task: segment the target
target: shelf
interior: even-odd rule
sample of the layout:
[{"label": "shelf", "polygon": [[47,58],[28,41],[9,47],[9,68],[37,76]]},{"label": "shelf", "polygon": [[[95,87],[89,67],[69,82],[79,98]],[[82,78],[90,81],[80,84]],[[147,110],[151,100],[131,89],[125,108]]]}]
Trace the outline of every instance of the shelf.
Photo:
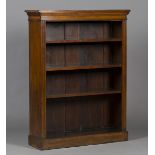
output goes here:
[{"label": "shelf", "polygon": [[116,90],[114,91],[105,91],[95,92],[91,92],[77,93],[63,94],[48,95],[47,96],[46,98],[49,99],[64,98],[72,97],[76,97],[91,96],[106,95],[115,94],[119,94],[122,92],[120,90]]},{"label": "shelf", "polygon": [[118,65],[103,65],[89,66],[75,66],[69,67],[71,66],[67,67],[69,66],[61,67],[53,67],[52,69],[52,66],[47,66],[46,71],[50,72],[51,70],[51,72],[54,71],[64,71],[79,70],[85,70],[98,69],[102,69],[106,68],[104,69],[109,68],[121,68],[121,64],[116,64]]},{"label": "shelf", "polygon": [[112,42],[119,42],[123,41],[119,38],[114,38],[116,39],[106,39],[102,40],[104,39],[100,40],[92,39],[76,40],[58,40],[46,41],[47,44],[73,44],[88,43],[97,43]]},{"label": "shelf", "polygon": [[114,132],[118,132],[122,130],[119,128],[110,127],[108,128],[99,128],[93,129],[86,131],[88,130],[78,131],[72,131],[66,132],[68,131],[60,132],[52,132],[48,131],[47,133],[47,137],[50,139],[54,138],[67,137],[77,136],[90,135],[107,133]]}]

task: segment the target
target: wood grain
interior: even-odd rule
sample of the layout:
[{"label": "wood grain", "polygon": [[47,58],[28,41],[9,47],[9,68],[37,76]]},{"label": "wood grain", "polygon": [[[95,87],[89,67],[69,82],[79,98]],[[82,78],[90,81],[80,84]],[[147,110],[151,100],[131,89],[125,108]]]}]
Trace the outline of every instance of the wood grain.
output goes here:
[{"label": "wood grain", "polygon": [[30,135],[33,135],[41,137],[45,137],[46,135],[46,124],[45,120],[46,118],[45,114],[46,110],[46,89],[45,85],[46,81],[45,60],[44,42],[45,42],[44,37],[44,22],[34,21],[32,23],[32,20],[29,24],[29,71],[29,82],[30,104],[29,108],[30,108],[29,112],[30,116]]},{"label": "wood grain", "polygon": [[52,139],[43,139],[33,136],[29,136],[29,144],[30,144],[34,147],[38,149],[44,150],[51,149],[66,147],[80,146],[83,145],[90,145],[101,144],[111,142],[115,142],[124,141],[128,140],[128,132],[124,132],[126,131],[122,132],[115,132],[99,134],[87,135],[78,136],[62,138]]},{"label": "wood grain", "polygon": [[122,24],[122,37],[123,41],[122,50],[122,78],[121,76],[122,80],[122,100],[121,104],[122,102],[121,107],[122,105],[121,109],[122,113],[121,119],[122,117],[122,130],[124,130],[125,132],[126,128],[126,86],[127,74],[126,76],[127,72],[126,74],[127,64],[127,60],[126,49],[127,51],[126,47],[127,48],[126,44],[127,40],[127,30],[126,21],[123,21]]},{"label": "wood grain", "polygon": [[114,20],[112,21],[125,20],[127,19],[126,16],[130,11],[131,10],[63,10],[61,11],[57,10],[53,11],[49,11],[31,10],[26,10],[25,12],[28,14],[29,18],[29,20],[37,20],[39,19],[49,21],[84,21],[100,21],[104,20],[109,21]]},{"label": "wood grain", "polygon": [[30,107],[29,116],[30,114],[29,144],[34,147],[40,149],[48,149],[66,147],[94,144],[120,141],[128,140],[128,134],[126,130],[126,95],[127,53],[127,25],[126,21],[129,10],[71,10],[53,11],[25,10],[29,18],[29,71]]}]

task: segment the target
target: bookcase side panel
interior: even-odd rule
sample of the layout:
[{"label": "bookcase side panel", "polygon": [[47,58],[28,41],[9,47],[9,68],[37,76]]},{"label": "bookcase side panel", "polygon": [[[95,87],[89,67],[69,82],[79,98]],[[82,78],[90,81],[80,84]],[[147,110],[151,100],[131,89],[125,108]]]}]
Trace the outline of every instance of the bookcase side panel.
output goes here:
[{"label": "bookcase side panel", "polygon": [[124,131],[126,131],[126,83],[127,77],[126,73],[127,65],[127,52],[126,54],[127,50],[127,32],[126,28],[127,30],[126,20],[123,20],[122,23],[122,78],[121,76],[122,80],[122,97],[121,108],[122,109],[121,112],[122,123],[121,121],[122,129]]},{"label": "bookcase side panel", "polygon": [[30,133],[28,134],[38,137],[45,137],[46,131],[45,126],[46,128],[45,121],[45,109],[46,103],[45,105],[46,100],[45,91],[45,75],[46,77],[45,70],[45,60],[44,41],[44,22],[42,22],[38,20],[32,20],[30,21],[29,22],[29,87],[30,91],[29,96],[30,104],[29,109],[30,119],[29,117],[30,129]]}]

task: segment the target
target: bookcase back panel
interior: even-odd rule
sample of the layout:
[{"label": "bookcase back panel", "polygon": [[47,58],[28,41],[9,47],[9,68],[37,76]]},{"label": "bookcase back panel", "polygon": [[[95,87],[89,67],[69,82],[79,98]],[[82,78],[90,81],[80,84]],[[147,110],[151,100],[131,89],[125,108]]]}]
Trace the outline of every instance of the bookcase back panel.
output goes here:
[{"label": "bookcase back panel", "polygon": [[[121,128],[121,94],[114,95],[116,94],[101,96],[94,96],[76,97],[76,95],[80,96],[82,94],[112,91],[116,90],[121,91],[121,68],[113,69],[104,69],[68,71],[50,72],[46,72],[46,88],[47,102],[46,106],[47,110],[46,118],[47,130],[47,137],[61,137],[65,136],[91,133],[92,134],[101,131],[115,131]],[[121,64],[122,42],[100,42],[96,43],[94,42],[90,43],[84,42],[86,43],[74,44],[46,44],[46,67],[48,68],[80,66],[93,66]],[[102,40],[118,38],[121,39],[122,35],[121,28],[123,23],[119,22],[72,22],[64,23],[46,23],[46,41],[81,40]],[[75,96],[73,97],[61,98],[61,96],[66,96]]]},{"label": "bookcase back panel", "polygon": [[115,95],[112,100],[111,96],[102,97],[89,97],[73,98],[61,100],[57,99],[47,101],[47,135],[49,136],[53,136],[58,137],[71,135],[75,134],[79,134],[92,132],[92,133],[96,131],[105,131],[111,129],[112,131],[119,130],[121,125],[121,115],[120,111],[121,106],[120,101],[121,98],[120,95]]},{"label": "bookcase back panel", "polygon": [[64,40],[64,23],[47,23],[46,30],[46,40]]},{"label": "bookcase back panel", "polygon": [[107,21],[103,22],[75,22],[61,23],[63,22],[57,23],[47,22],[46,27],[46,39],[47,41],[58,40],[73,40],[90,39],[104,39],[117,38],[121,38],[121,33],[122,35],[121,28],[121,22],[117,21],[112,22],[110,21]]},{"label": "bookcase back panel", "polygon": [[104,34],[103,25],[102,23],[92,23],[94,24],[90,23],[80,23],[79,26],[79,39],[103,39]]},{"label": "bookcase back panel", "polygon": [[66,94],[88,92],[98,92],[112,90],[121,90],[121,76],[120,72],[121,72],[119,69],[115,71],[106,69],[108,70],[102,70],[96,71],[96,70],[89,72],[91,71],[71,72],[51,73],[47,73],[47,78],[46,82],[47,96],[61,94]]},{"label": "bookcase back panel", "polygon": [[55,67],[74,66],[88,66],[95,65],[114,64],[121,64],[121,45],[111,44],[113,45],[107,44],[82,44],[80,45],[48,45],[46,49],[47,49],[46,54],[46,63],[47,67]]}]

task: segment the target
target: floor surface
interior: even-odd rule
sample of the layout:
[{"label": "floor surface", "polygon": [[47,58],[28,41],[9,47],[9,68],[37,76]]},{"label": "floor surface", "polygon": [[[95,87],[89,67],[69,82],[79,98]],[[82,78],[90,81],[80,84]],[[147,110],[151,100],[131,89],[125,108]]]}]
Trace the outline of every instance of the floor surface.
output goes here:
[{"label": "floor surface", "polygon": [[104,155],[114,155],[112,154],[119,155],[147,155],[148,149],[147,131],[145,131],[133,130],[132,128],[131,132],[129,129],[129,141],[123,142],[110,143],[106,144],[93,145],[77,147],[68,148],[56,149],[44,151],[41,151],[33,148],[27,144],[27,132],[22,130],[10,130],[12,131],[7,130],[7,151],[6,149],[7,155],[66,155],[84,155],[100,155],[104,153]]}]

